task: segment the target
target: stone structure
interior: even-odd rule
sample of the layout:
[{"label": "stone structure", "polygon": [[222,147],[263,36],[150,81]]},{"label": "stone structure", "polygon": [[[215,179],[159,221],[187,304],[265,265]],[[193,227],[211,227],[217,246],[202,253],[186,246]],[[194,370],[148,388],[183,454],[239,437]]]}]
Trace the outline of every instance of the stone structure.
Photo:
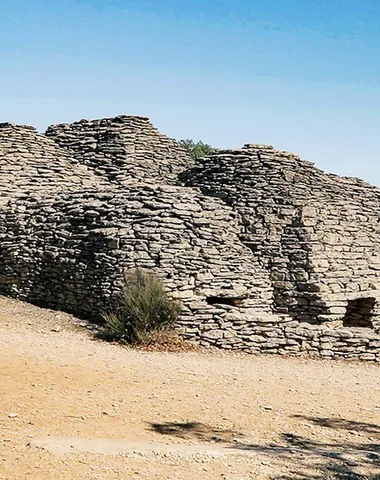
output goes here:
[{"label": "stone structure", "polygon": [[0,293],[98,320],[102,312],[111,308],[121,288],[123,269],[138,266],[154,270],[163,278],[170,293],[182,301],[183,309],[178,327],[187,338],[228,349],[286,354],[308,353],[329,358],[355,358],[380,361],[380,261],[379,190],[359,180],[325,174],[297,156],[262,145],[247,145],[241,150],[220,151],[195,165],[175,141],[160,134],[145,117],[120,116],[115,118],[51,126],[43,136],[30,127],[0,123],[0,185],[3,194],[0,201]]},{"label": "stone structure", "polygon": [[96,174],[106,179],[113,184],[127,184],[145,181],[149,183],[155,183],[176,184],[178,174],[185,169],[189,162],[185,153],[176,142],[160,134],[150,123],[147,117],[120,116],[115,118],[91,121],[83,120],[70,125],[55,125],[48,128],[46,135],[54,140],[62,147],[69,150],[82,163],[92,168]]},{"label": "stone structure", "polygon": [[58,147],[56,143],[50,140],[43,135],[38,135],[34,127],[2,123],[0,127],[0,182],[1,194],[0,203],[8,202],[18,196],[24,194],[32,194],[38,196],[44,196],[48,193],[87,187],[96,185],[99,179],[65,150]]}]

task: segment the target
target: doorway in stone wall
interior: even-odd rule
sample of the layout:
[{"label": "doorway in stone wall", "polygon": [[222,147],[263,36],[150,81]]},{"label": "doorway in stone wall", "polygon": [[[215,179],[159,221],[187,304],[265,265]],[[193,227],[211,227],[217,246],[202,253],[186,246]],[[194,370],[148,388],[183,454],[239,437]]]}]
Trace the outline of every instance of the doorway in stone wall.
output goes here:
[{"label": "doorway in stone wall", "polygon": [[376,298],[361,298],[357,299],[348,301],[346,313],[343,319],[343,326],[353,328],[357,327],[362,328],[373,328],[372,317],[374,310],[376,302]]}]

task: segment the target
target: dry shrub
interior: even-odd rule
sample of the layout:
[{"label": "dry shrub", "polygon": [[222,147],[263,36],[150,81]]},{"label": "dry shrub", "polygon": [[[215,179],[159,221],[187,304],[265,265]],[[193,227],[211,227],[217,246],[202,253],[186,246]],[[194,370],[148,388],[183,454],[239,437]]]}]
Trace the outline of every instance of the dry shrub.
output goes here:
[{"label": "dry shrub", "polygon": [[100,335],[106,340],[132,344],[141,344],[148,343],[160,333],[168,330],[177,320],[181,309],[180,305],[177,301],[170,299],[165,291],[163,283],[155,274],[139,269],[135,269],[124,273],[124,279],[125,283],[121,294],[119,298],[119,305],[114,312],[103,315],[105,323]]}]

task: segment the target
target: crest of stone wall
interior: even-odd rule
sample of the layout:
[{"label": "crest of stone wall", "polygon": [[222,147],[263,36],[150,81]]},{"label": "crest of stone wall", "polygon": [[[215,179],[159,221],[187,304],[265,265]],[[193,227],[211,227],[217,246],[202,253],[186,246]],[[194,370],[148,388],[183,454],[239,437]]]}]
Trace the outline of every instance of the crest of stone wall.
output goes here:
[{"label": "crest of stone wall", "polygon": [[52,140],[37,132],[34,127],[4,123],[0,127],[0,186],[1,192],[0,203],[14,199],[19,195],[29,193],[39,196],[45,196],[49,192],[66,191],[90,187],[96,185],[101,186],[102,181],[93,174],[87,167],[83,165],[66,150],[62,149]]},{"label": "crest of stone wall", "polygon": [[45,134],[60,146],[66,149],[82,163],[91,168],[95,174],[101,176],[114,184],[129,184],[138,181],[152,183],[176,184],[178,173],[189,166],[192,162],[188,155],[177,142],[163,135],[152,125],[147,117],[135,116],[119,116],[114,118],[95,120],[84,120],[70,124],[64,124],[54,125],[48,128]]}]

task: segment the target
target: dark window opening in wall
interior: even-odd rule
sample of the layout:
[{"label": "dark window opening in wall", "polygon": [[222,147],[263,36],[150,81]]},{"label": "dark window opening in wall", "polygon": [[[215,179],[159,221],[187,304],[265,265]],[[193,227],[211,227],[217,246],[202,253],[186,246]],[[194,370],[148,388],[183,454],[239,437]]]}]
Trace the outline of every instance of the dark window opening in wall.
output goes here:
[{"label": "dark window opening in wall", "polygon": [[243,300],[242,298],[232,297],[227,297],[211,296],[206,298],[206,302],[211,305],[219,304],[232,306],[237,307],[243,306],[242,305]]},{"label": "dark window opening in wall", "polygon": [[348,301],[346,313],[343,319],[343,326],[348,327],[352,327],[373,328],[373,325],[371,319],[376,302],[376,298],[362,298],[354,300]]}]

